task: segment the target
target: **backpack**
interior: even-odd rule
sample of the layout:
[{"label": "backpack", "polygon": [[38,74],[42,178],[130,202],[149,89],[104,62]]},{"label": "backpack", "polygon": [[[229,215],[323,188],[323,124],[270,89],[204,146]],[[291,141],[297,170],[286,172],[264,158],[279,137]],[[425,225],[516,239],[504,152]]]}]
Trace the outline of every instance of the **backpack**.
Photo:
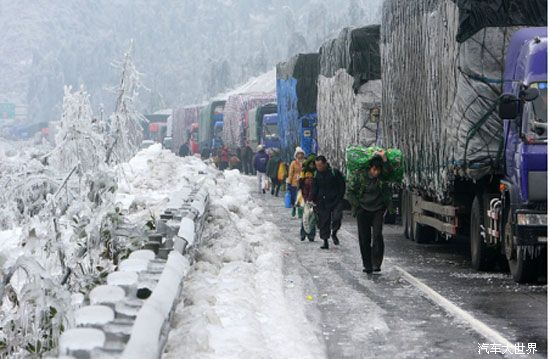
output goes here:
[{"label": "backpack", "polygon": [[280,161],[279,164],[277,174],[277,179],[280,181],[284,181],[286,178],[288,174],[288,170],[286,164],[282,161]]}]

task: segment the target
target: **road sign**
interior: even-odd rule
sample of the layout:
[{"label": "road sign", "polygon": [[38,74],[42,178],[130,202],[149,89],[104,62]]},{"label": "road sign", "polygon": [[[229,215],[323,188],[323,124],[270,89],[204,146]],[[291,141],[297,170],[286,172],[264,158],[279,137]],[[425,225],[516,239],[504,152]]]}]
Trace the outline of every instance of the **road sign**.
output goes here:
[{"label": "road sign", "polygon": [[16,107],[14,103],[0,103],[0,119],[11,119],[15,118],[15,109]]}]

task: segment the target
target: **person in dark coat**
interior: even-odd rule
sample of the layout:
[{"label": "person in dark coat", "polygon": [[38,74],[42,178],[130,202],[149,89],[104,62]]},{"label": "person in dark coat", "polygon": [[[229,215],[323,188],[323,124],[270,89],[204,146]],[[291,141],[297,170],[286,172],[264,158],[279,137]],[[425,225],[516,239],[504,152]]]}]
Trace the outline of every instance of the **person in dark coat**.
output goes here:
[{"label": "person in dark coat", "polygon": [[228,168],[229,162],[229,150],[225,145],[220,151],[220,167],[219,169],[223,171],[224,170]]},{"label": "person in dark coat", "polygon": [[184,157],[189,156],[190,152],[188,145],[184,143],[180,146],[179,151],[178,153],[180,157]]},{"label": "person in dark coat", "polygon": [[346,192],[346,198],[352,206],[352,211],[357,220],[359,241],[362,259],[364,268],[363,271],[369,274],[375,272],[380,272],[384,254],[384,245],[382,232],[385,212],[391,205],[391,189],[379,179],[381,175],[391,173],[392,169],[383,150],[374,156],[369,163],[367,170],[363,170],[351,177],[353,180],[348,184]]},{"label": "person in dark coat", "polygon": [[206,148],[203,148],[202,152],[201,150],[201,159],[205,160],[209,158],[211,154],[210,149]]},{"label": "person in dark coat", "polygon": [[270,178],[272,186],[271,187],[271,195],[278,197],[279,192],[281,187],[281,183],[278,178],[278,174],[279,166],[281,163],[281,158],[279,153],[279,149],[273,148],[273,153],[269,160],[267,164],[267,169],[266,174],[268,178]]},{"label": "person in dark coat", "polygon": [[320,237],[324,242],[320,249],[329,249],[328,241],[329,237],[332,237],[334,244],[339,246],[339,240],[337,236],[337,232],[340,228],[343,214],[343,200],[345,193],[345,181],[344,177],[340,171],[331,167],[324,156],[317,156],[315,160],[316,172],[313,178],[313,186],[308,198],[308,201],[314,202],[318,218],[318,225]]},{"label": "person in dark coat", "polygon": [[254,156],[252,148],[248,145],[247,144],[242,152],[242,160],[243,172],[247,175],[252,175],[253,173],[252,166],[253,156]]},{"label": "person in dark coat", "polygon": [[265,189],[264,185],[267,180],[266,172],[267,170],[267,164],[269,157],[265,150],[265,149],[262,145],[258,145],[258,151],[254,158],[254,169],[256,172],[258,181],[258,185],[259,193],[265,194]]}]

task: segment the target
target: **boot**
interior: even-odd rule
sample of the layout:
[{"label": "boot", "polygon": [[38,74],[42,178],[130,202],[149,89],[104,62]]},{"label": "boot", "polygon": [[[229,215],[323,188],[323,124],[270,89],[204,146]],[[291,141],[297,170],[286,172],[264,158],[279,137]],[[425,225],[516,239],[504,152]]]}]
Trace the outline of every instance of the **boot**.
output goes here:
[{"label": "boot", "polygon": [[324,249],[329,249],[328,240],[326,239],[322,240],[324,241],[324,244],[319,248]]},{"label": "boot", "polygon": [[295,217],[296,213],[296,208],[294,205],[292,208],[291,216],[294,217]]},{"label": "boot", "polygon": [[340,243],[338,238],[336,234],[336,230],[335,232],[334,230],[331,236],[335,245],[339,245]]}]

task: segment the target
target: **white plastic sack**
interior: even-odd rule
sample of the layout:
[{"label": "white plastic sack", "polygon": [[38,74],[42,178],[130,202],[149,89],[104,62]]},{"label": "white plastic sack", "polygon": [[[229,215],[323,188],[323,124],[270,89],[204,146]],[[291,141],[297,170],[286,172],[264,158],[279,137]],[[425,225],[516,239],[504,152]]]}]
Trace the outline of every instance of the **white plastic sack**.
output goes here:
[{"label": "white plastic sack", "polygon": [[317,216],[311,203],[307,202],[304,206],[304,210],[302,219],[304,231],[307,233],[305,234],[311,234],[315,229],[315,227],[317,223]]}]

